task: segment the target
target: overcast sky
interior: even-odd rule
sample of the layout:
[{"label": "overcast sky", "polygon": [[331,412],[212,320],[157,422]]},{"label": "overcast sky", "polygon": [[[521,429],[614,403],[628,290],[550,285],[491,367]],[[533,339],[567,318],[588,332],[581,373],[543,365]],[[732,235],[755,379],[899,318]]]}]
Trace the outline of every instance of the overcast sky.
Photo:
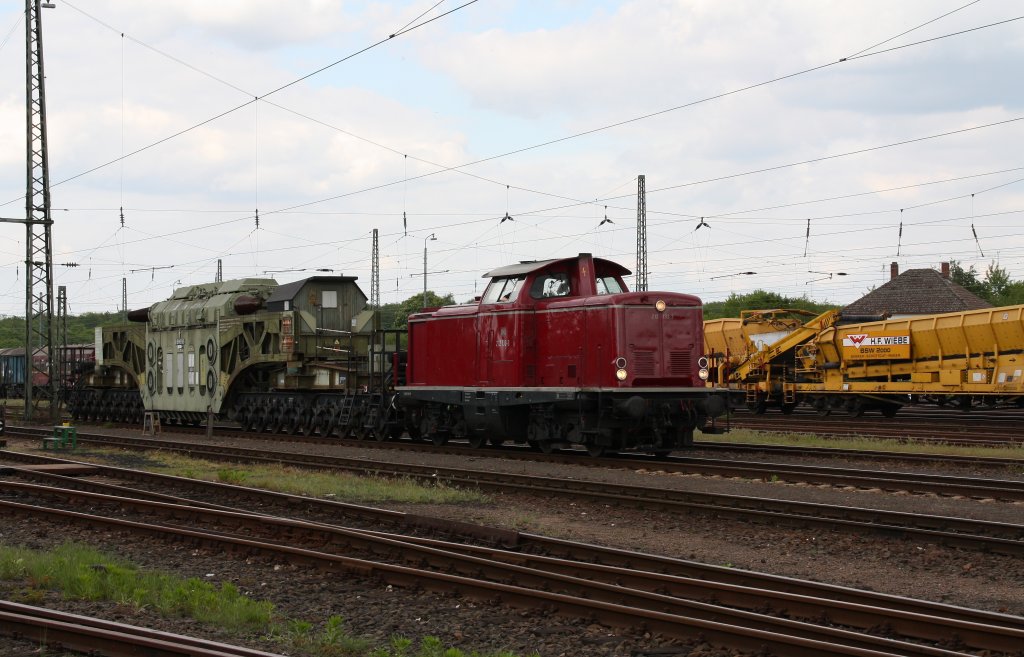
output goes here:
[{"label": "overcast sky", "polygon": [[[77,268],[54,266],[55,285],[67,285],[70,313],[118,310],[125,277],[130,308],[165,299],[177,285],[212,281],[221,258],[225,278],[272,276],[284,283],[328,270],[354,276],[369,294],[372,229],[379,228],[382,301],[402,300],[423,289],[423,245],[428,246],[428,287],[462,301],[482,292],[484,272],[512,262],[592,253],[635,268],[637,175],[646,175],[650,289],[696,293],[707,302],[759,288],[846,304],[888,279],[890,261],[906,268],[933,267],[950,258],[983,270],[992,260],[1024,279],[1024,87],[1024,19],[948,36],[1024,15],[1024,5],[1010,0],[842,1],[480,1],[342,2],[335,0],[182,0],[170,1],[55,0],[56,8],[43,10],[55,263],[79,263]],[[25,187],[24,4],[0,0],[0,217],[23,217]],[[24,226],[0,223],[0,314],[24,314]]]}]

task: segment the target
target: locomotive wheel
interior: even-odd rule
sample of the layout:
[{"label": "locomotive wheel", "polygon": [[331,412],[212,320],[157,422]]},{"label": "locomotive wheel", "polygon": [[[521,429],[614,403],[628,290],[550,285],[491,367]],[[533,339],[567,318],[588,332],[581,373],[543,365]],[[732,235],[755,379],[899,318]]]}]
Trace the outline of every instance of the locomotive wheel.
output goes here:
[{"label": "locomotive wheel", "polygon": [[541,453],[546,454],[552,454],[555,450],[556,446],[553,442],[545,440],[546,441],[539,441],[536,443],[536,447]]},{"label": "locomotive wheel", "polygon": [[475,449],[481,449],[489,441],[486,437],[481,434],[477,433],[473,433],[468,439],[471,447]]}]

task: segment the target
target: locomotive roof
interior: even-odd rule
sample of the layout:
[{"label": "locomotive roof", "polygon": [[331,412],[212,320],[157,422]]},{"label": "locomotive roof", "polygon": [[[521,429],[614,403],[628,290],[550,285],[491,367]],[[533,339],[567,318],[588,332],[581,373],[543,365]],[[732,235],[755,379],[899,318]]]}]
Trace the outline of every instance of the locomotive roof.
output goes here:
[{"label": "locomotive roof", "polygon": [[[484,278],[501,277],[532,273],[553,264],[563,262],[573,262],[578,260],[578,255],[577,257],[537,261],[523,262],[498,268],[483,275]],[[594,265],[611,274],[628,275],[631,271],[619,264],[609,260],[594,257]]]},{"label": "locomotive roof", "polygon": [[268,304],[280,301],[292,300],[305,284],[312,282],[347,283],[356,281],[358,277],[352,276],[314,276],[285,284],[279,285],[265,302]]}]

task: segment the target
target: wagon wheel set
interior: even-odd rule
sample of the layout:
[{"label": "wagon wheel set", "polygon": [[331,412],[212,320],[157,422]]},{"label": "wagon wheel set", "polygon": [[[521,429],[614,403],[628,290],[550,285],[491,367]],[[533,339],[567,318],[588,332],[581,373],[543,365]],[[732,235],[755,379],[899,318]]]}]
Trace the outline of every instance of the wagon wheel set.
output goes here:
[{"label": "wagon wheel set", "polygon": [[401,430],[388,415],[373,407],[373,402],[368,395],[320,395],[312,399],[302,397],[273,394],[242,395],[232,416],[246,431],[257,433],[285,434],[310,436],[315,435],[381,441],[401,436]]}]

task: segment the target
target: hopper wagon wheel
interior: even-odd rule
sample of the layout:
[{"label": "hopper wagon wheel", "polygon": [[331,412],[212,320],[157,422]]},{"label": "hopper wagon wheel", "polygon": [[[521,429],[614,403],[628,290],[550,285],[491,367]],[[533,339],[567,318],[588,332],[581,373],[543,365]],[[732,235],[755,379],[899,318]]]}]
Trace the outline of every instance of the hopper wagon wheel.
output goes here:
[{"label": "hopper wagon wheel", "polygon": [[754,414],[758,415],[762,415],[766,412],[767,406],[766,402],[762,399],[759,399],[756,401],[747,402],[746,406],[749,411]]},{"label": "hopper wagon wheel", "polygon": [[555,451],[556,447],[555,443],[549,440],[543,440],[539,441],[536,441],[536,447],[541,453],[546,454],[551,454]]},{"label": "hopper wagon wheel", "polygon": [[450,435],[447,431],[438,431],[430,435],[430,439],[433,445],[438,447],[446,445],[448,442]]},{"label": "hopper wagon wheel", "polygon": [[320,434],[324,437],[328,437],[335,433],[335,431],[338,427],[337,419],[332,414],[330,416],[323,418],[320,424]]},{"label": "hopper wagon wheel", "polygon": [[595,444],[597,443],[588,443],[586,448],[588,453],[591,457],[598,458],[603,456],[606,454],[607,448],[606,446]]},{"label": "hopper wagon wheel", "polygon": [[488,440],[485,436],[479,433],[472,433],[468,438],[469,444],[472,448],[477,449],[481,449],[487,444]]}]

